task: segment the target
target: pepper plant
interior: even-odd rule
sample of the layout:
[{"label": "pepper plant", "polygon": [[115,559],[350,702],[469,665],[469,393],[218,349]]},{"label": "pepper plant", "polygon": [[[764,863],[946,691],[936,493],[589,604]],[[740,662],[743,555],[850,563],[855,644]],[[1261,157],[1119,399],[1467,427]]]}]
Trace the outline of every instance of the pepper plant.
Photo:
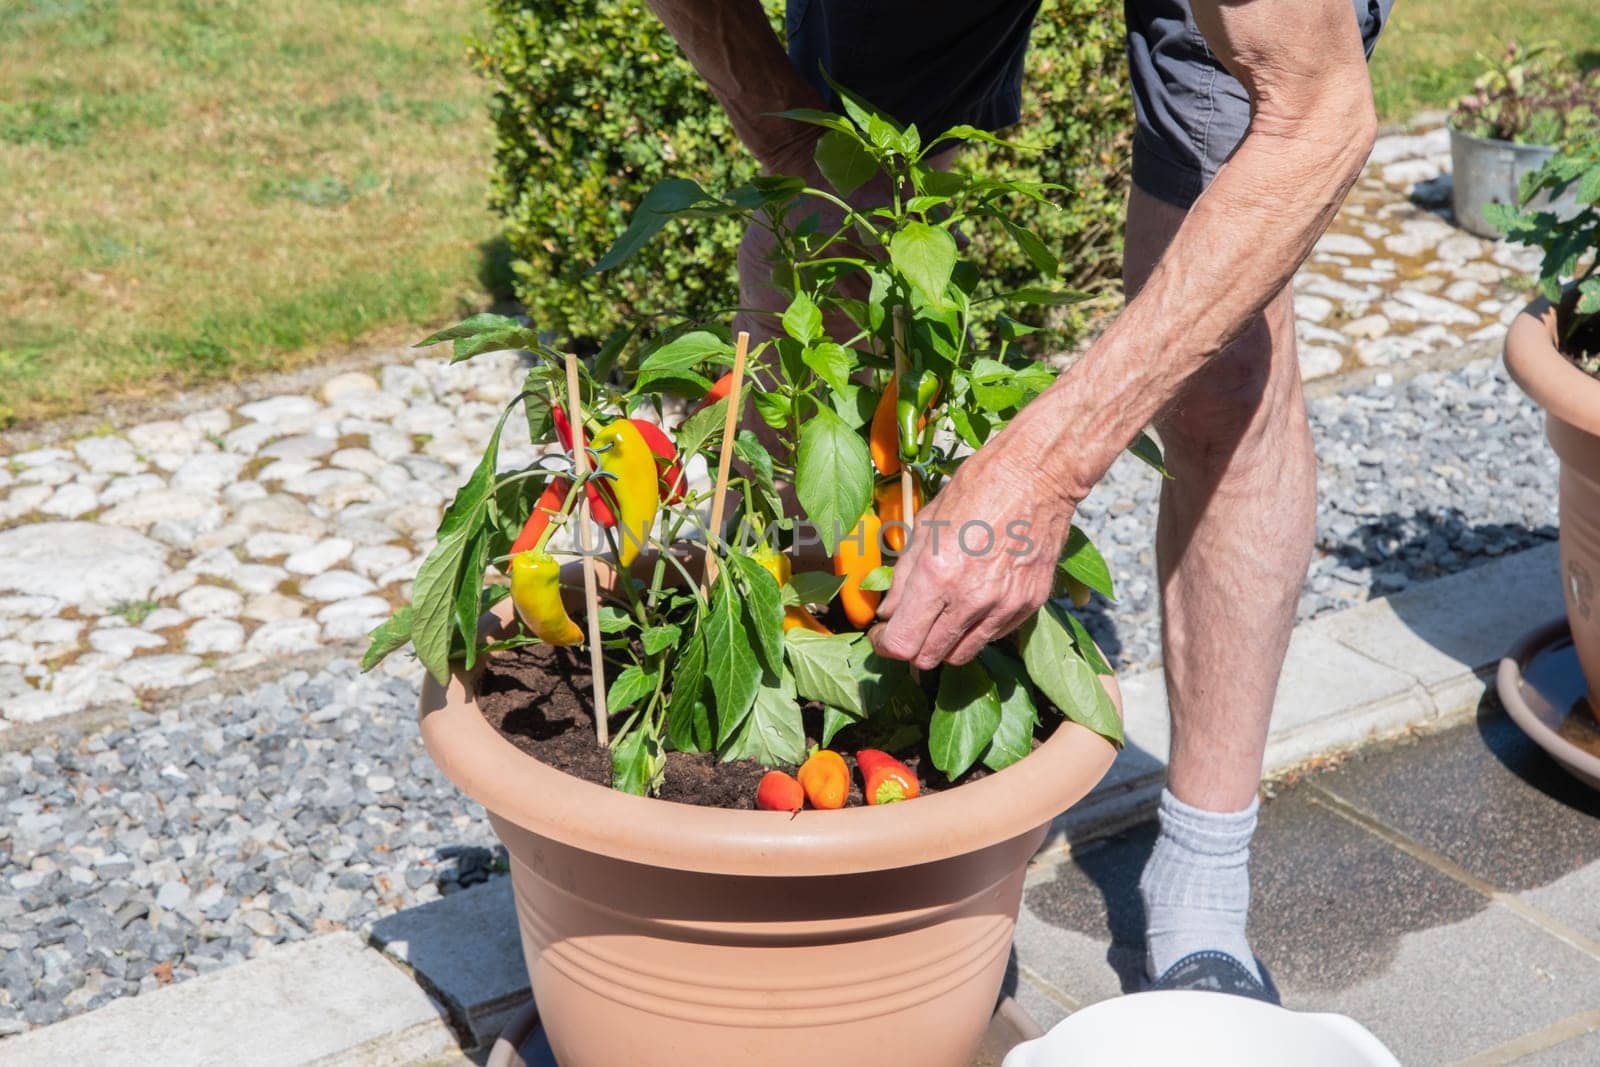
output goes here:
[{"label": "pepper plant", "polygon": [[[1485,216],[1512,241],[1540,248],[1544,254],[1538,278],[1539,292],[1557,308],[1558,339],[1562,349],[1587,373],[1600,375],[1600,136],[1570,144],[1525,178],[1519,191],[1520,209],[1501,204],[1488,205]],[[1572,188],[1578,209],[1563,216],[1549,210],[1532,210],[1529,205],[1542,195],[1552,202],[1561,197]]]},{"label": "pepper plant", "polygon": [[[443,515],[437,545],[419,570],[411,603],[373,633],[365,667],[408,643],[437,680],[491,652],[534,643],[575,644],[585,637],[557,596],[558,559],[573,560],[569,538],[555,539],[587,497],[604,534],[603,553],[616,578],[599,611],[615,787],[645,795],[659,782],[666,751],[704,752],[792,768],[807,756],[806,705],[822,707],[818,740],[905,752],[925,743],[935,768],[953,780],[979,763],[996,771],[1024,757],[1048,706],[1121,744],[1121,723],[1098,678],[1111,671],[1073,611],[1094,591],[1113,597],[1109,569],[1084,532],[1075,526],[1059,557],[1060,599],[1046,604],[1013,636],[990,644],[973,663],[922,672],[876,654],[862,631],[894,571],[880,562],[918,534],[902,504],[931,498],[954,471],[1056,377],[1020,343],[1036,329],[1007,314],[1021,306],[1070,304],[1088,296],[1053,284],[1062,266],[1044,242],[1012,217],[1020,203],[1050,204],[1063,187],[934,169],[931,156],[958,143],[999,139],[966,125],[926,139],[842,89],[843,115],[802,109],[786,117],[823,128],[814,159],[826,186],[770,175],[715,193],[684,177],[655,185],[596,270],[615,267],[677,221],[722,217],[765,226],[776,250],[773,281],[789,302],[754,353],[739,404],[747,425],[725,440],[732,341],[721,323],[646,321],[618,332],[580,365],[579,390],[587,427],[564,427],[562,358],[528,325],[497,315],[477,315],[424,341],[453,344],[453,362],[507,347],[525,349],[537,358],[521,392],[502,417],[482,461]],[[1011,238],[1042,275],[1040,284],[1007,290],[988,281],[962,256],[958,231],[992,226]],[[737,461],[724,528],[704,528],[712,487],[684,475],[699,456],[711,471],[729,448]],[[544,458],[522,470],[497,471],[498,438],[519,405]],[[477,634],[480,612],[510,594],[524,625],[510,640],[486,646]],[[676,397],[699,403],[668,440],[656,427]],[[857,208],[849,198],[873,179],[889,190],[881,207]],[[701,541],[710,545],[716,577],[706,586],[693,567]],[[1142,436],[1132,451],[1161,471],[1155,442]],[[592,472],[580,474],[573,431],[588,443]],[[653,463],[636,461],[646,433],[655,436]],[[820,546],[822,566],[808,564],[807,543]]]}]

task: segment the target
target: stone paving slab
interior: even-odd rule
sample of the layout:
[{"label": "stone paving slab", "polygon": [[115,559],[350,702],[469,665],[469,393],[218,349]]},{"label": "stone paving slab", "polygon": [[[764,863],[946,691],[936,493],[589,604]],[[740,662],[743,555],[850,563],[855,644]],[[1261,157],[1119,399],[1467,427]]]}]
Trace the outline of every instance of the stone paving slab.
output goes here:
[{"label": "stone paving slab", "polygon": [[[1295,629],[1278,690],[1265,761],[1265,773],[1272,775],[1317,756],[1467,712],[1477,706],[1487,689],[1487,678],[1508,646],[1521,634],[1563,612],[1556,545],[1546,545],[1303,624]],[[1121,678],[1127,743],[1105,778],[1085,801],[1055,821],[1051,840],[1083,840],[1152,811],[1165,771],[1170,729],[1164,678],[1158,669]]]},{"label": "stone paving slab", "polygon": [[430,903],[395,913],[375,923],[369,933],[374,944],[417,974],[435,996],[441,997],[478,1047],[492,1042],[506,1023],[530,998],[529,979],[522,951],[510,878],[501,877]]},{"label": "stone paving slab", "polygon": [[[1528,754],[1523,777],[1502,769],[1507,781],[1497,786],[1485,764],[1515,747],[1500,731],[1515,729],[1501,718],[1460,726],[1412,744],[1368,752],[1343,779],[1338,770],[1305,778],[1265,803],[1252,854],[1252,944],[1271,967],[1291,1009],[1342,1011],[1371,1028],[1407,1064],[1451,1063],[1550,1027],[1600,1002],[1600,952],[1568,942],[1562,923],[1593,932],[1592,912],[1572,911],[1600,876],[1600,822],[1586,810],[1554,811],[1544,788],[1561,790],[1541,754]],[[1047,1024],[1070,1009],[1136,988],[1141,980],[1143,915],[1136,884],[1155,835],[1148,822],[1030,872],[1018,934],[1018,997]],[[1482,827],[1491,848],[1508,833],[1548,824],[1554,840],[1547,856],[1514,851],[1505,864],[1523,862],[1517,910],[1431,862],[1426,841],[1407,844],[1404,819],[1381,823],[1383,834],[1342,814],[1323,784],[1337,779],[1350,787],[1357,773],[1392,784],[1396,797],[1409,790],[1412,800],[1401,816],[1422,807]]]},{"label": "stone paving slab", "polygon": [[[1537,889],[1568,873],[1595,865],[1600,872],[1600,795],[1566,774],[1507,718],[1496,714],[1422,742],[1402,743],[1400,750],[1355,753],[1318,778],[1319,787],[1456,863],[1496,888],[1513,893]],[[1600,932],[1600,922],[1578,923],[1593,933]],[[1415,749],[1420,758],[1407,758],[1407,749]]]},{"label": "stone paving slab", "polygon": [[349,932],[288,946],[249,962],[137,998],[118,1001],[92,1013],[0,1042],[0,1067],[106,1063],[168,1067],[292,1067],[326,1061],[350,1064],[406,1061],[444,1053],[455,1044],[442,1010],[405,974]]}]

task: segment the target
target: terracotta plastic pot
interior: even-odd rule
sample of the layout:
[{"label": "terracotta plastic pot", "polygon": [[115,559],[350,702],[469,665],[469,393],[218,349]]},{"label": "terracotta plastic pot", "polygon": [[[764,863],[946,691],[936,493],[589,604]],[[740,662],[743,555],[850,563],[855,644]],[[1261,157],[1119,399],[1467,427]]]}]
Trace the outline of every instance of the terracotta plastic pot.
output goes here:
[{"label": "terracotta plastic pot", "polygon": [[[887,1062],[956,1067],[969,1063],[995,1007],[1008,960],[1025,870],[1051,819],[1085,795],[1107,770],[1115,753],[1110,743],[1082,727],[1065,723],[1035,753],[1003,772],[904,804],[798,814],[702,808],[631,796],[576,779],[519,751],[485,722],[475,702],[475,674],[455,675],[446,689],[428,680],[421,695],[422,735],[430,755],[458,787],[485,807],[508,852],[523,946],[536,1001],[555,1055],[565,1067],[616,1067],[623,1064],[767,1066],[865,1063],[882,1053]],[[510,607],[504,603],[485,622],[493,634],[509,631]]]},{"label": "terracotta plastic pot", "polygon": [[1560,562],[1565,599],[1574,645],[1587,683],[1590,707],[1600,709],[1600,589],[1600,381],[1584,373],[1557,349],[1555,309],[1543,299],[1530,304],[1510,325],[1504,357],[1511,376],[1547,412],[1546,434],[1559,458]]}]

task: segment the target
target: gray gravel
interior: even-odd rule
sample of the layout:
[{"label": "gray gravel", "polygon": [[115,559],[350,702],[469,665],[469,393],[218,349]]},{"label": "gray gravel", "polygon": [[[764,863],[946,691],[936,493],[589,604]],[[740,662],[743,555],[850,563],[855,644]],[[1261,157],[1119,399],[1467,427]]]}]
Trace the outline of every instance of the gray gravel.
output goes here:
[{"label": "gray gravel", "polygon": [[[231,699],[213,698],[158,717],[135,712],[131,726],[81,735],[67,731],[27,752],[0,754],[0,1035],[89,1010],[110,1000],[232,964],[275,944],[342,927],[362,929],[384,915],[486,879],[505,865],[479,808],[456,792],[423,755],[413,708],[420,673],[409,657],[397,656],[369,677],[340,661],[312,675],[300,671]],[[1539,414],[1490,362],[1316,401],[1311,405],[1321,461],[1322,529],[1301,615],[1308,618],[1555,537],[1555,462],[1543,440]],[[1124,670],[1159,662],[1151,540],[1158,480],[1147,467],[1122,461],[1083,507],[1084,523],[1112,561],[1122,603],[1094,606],[1091,628]]]},{"label": "gray gravel", "polygon": [[[1319,527],[1317,548],[1298,613],[1301,621],[1556,539],[1558,463],[1543,436],[1543,413],[1512,383],[1497,360],[1483,360],[1445,372],[1428,372],[1398,383],[1381,379],[1370,386],[1309,402],[1319,464]],[[1159,665],[1161,659],[1153,546],[1159,478],[1140,462],[1124,456],[1082,506],[1079,521],[1109,559],[1120,601],[1113,605],[1096,596],[1088,617],[1089,629],[1119,669],[1136,671]]]},{"label": "gray gravel", "polygon": [[342,928],[362,929],[387,914],[485,880],[506,864],[479,807],[458,794],[422,752],[414,715],[419,673],[408,657],[394,657],[393,668],[363,676],[346,660],[313,674],[300,670],[233,699],[208,701],[156,717],[135,711],[129,727],[80,735],[69,731],[29,751],[0,754],[0,1035],[51,1022],[163,984],[231,965],[276,944]]}]

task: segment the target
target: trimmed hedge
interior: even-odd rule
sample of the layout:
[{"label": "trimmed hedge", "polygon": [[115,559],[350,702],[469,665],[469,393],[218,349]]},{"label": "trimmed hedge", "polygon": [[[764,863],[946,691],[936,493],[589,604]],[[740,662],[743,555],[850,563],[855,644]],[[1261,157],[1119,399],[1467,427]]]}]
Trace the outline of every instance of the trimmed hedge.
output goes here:
[{"label": "trimmed hedge", "polygon": [[[538,326],[585,348],[643,312],[687,317],[734,304],[733,255],[740,235],[736,224],[723,220],[677,223],[625,266],[598,276],[584,276],[624,228],[640,196],[663,177],[692,177],[714,191],[744,179],[755,170],[714,99],[643,0],[489,0],[490,29],[474,50],[474,59],[496,86],[491,110],[498,134],[492,204],[505,216],[518,296]],[[1122,206],[1126,190],[1132,114],[1122,52],[1123,23],[1120,0],[1046,0],[1033,33],[1022,123],[1007,136],[1048,150],[1024,154],[1001,149],[968,150],[960,166],[1067,185],[1062,210],[1042,210],[1030,223],[1062,256],[1066,281],[1080,286],[1115,277],[1120,263]],[[977,238],[976,255],[985,270],[1023,282],[1037,278],[1013,243]],[[781,25],[782,0],[762,0],[777,27]]]}]

